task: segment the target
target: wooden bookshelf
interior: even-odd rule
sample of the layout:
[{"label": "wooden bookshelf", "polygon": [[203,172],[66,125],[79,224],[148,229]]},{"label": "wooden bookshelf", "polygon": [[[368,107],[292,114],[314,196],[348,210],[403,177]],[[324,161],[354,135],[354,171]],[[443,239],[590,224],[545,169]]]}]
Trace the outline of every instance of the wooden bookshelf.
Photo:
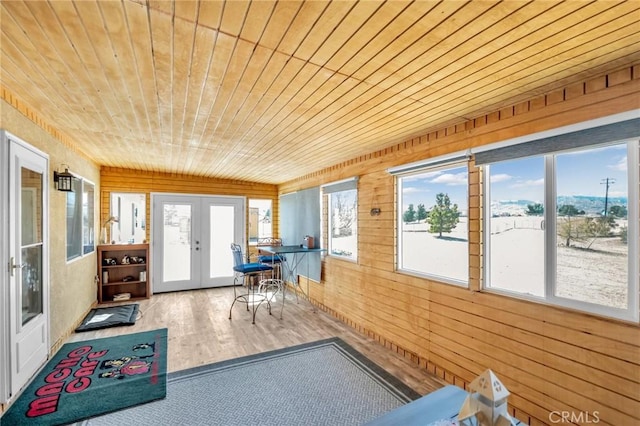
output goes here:
[{"label": "wooden bookshelf", "polygon": [[131,298],[122,300],[136,300],[150,297],[150,267],[149,248],[148,244],[111,244],[111,245],[98,245],[98,275],[99,279],[98,292],[98,303],[113,302],[116,295],[129,293]]}]

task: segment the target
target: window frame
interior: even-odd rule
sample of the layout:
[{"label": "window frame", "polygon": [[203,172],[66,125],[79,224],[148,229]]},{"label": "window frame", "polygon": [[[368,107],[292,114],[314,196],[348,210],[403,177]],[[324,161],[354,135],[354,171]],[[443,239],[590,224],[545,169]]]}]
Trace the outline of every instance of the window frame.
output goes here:
[{"label": "window frame", "polygon": [[[469,270],[469,231],[468,227],[469,213],[469,153],[465,152],[434,158],[420,162],[413,163],[389,169],[389,173],[395,176],[396,208],[396,271],[407,275],[434,280],[447,284],[465,288],[469,288],[471,280]],[[466,204],[467,232],[466,255],[467,259],[466,280],[461,280],[456,278],[405,268],[403,262],[403,252],[402,248],[404,239],[404,219],[402,185],[401,179],[407,178],[418,175],[444,170],[458,169],[459,168],[464,168],[467,174],[466,191]]]},{"label": "window frame", "polygon": [[[95,227],[95,184],[92,182],[82,177],[74,175],[72,185],[73,191],[66,194],[66,210],[65,208],[66,220],[65,238],[66,244],[66,258],[67,264],[96,252]],[[87,205],[83,201],[85,190],[85,185],[92,187],[92,197],[87,197]],[[69,197],[73,192],[74,198],[74,210],[70,211]],[[73,239],[74,248],[80,246],[72,253],[70,253],[70,239]],[[86,235],[89,239],[86,245],[84,239]],[[73,228],[70,229],[70,223]],[[87,219],[85,223],[85,216]]]},{"label": "window frame", "polygon": [[[539,155],[544,160],[544,220],[547,225],[544,230],[544,297],[490,286],[491,242],[490,222],[491,216],[490,163],[483,167],[486,178],[483,185],[483,243],[485,248],[482,263],[484,269],[481,290],[490,293],[495,293],[517,298],[570,309],[590,314],[635,322],[639,321],[639,309],[638,292],[640,285],[638,264],[639,246],[638,226],[640,219],[638,210],[639,198],[640,138],[626,138],[621,140],[585,146],[578,148]],[[557,285],[557,206],[556,156],[563,154],[622,144],[626,144],[628,189],[627,202],[628,232],[627,308],[625,309],[573,299],[556,295]],[[513,161],[518,159],[504,160]]]}]

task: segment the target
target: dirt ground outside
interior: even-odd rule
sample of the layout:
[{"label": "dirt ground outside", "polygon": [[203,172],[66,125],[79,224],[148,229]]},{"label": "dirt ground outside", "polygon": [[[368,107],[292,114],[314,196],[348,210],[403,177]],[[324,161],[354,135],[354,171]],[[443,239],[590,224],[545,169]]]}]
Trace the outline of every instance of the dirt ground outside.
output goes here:
[{"label": "dirt ground outside", "polygon": [[[628,248],[619,236],[598,238],[572,243],[572,247],[566,247],[560,238],[557,248],[557,279],[556,296],[623,309],[627,307]],[[526,217],[501,217],[492,219],[491,254],[491,284],[495,288],[544,297],[544,232],[542,228],[542,218]],[[467,218],[462,219],[452,233],[444,234],[442,239],[427,231],[428,224],[413,224],[406,226],[402,236],[403,268],[418,271],[428,270],[430,274],[466,281],[468,272]]]}]

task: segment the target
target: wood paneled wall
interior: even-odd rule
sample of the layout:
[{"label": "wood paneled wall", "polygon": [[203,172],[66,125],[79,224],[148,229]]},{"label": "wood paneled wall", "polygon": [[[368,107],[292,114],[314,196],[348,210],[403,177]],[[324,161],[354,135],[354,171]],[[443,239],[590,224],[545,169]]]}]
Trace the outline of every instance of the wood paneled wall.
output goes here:
[{"label": "wood paneled wall", "polygon": [[100,212],[101,224],[109,218],[111,192],[121,192],[142,193],[146,194],[146,223],[150,225],[146,229],[146,238],[150,241],[151,223],[150,216],[151,212],[150,193],[159,192],[186,194],[240,196],[247,196],[246,215],[246,223],[248,223],[248,199],[254,198],[259,199],[272,199],[272,225],[275,233],[278,229],[278,191],[275,185],[232,180],[219,179],[155,172],[148,172],[106,167],[102,167],[100,173],[101,181]]},{"label": "wood paneled wall", "polygon": [[[300,178],[280,186],[280,192],[284,193],[358,175],[359,181],[358,263],[327,257],[323,263],[322,283],[312,283],[310,293],[313,303],[451,383],[464,387],[486,368],[491,368],[512,392],[509,399],[512,415],[532,425],[556,423],[562,411],[572,413],[574,423],[591,424],[597,417],[599,424],[620,425],[640,424],[640,325],[588,315],[571,310],[481,291],[482,263],[482,171],[469,163],[469,264],[470,284],[468,289],[396,272],[395,180],[386,170],[390,167],[639,108],[640,104],[640,66],[615,71],[596,79],[577,84],[443,129],[436,129],[425,135]],[[372,206],[382,209],[380,216],[369,216]]]}]

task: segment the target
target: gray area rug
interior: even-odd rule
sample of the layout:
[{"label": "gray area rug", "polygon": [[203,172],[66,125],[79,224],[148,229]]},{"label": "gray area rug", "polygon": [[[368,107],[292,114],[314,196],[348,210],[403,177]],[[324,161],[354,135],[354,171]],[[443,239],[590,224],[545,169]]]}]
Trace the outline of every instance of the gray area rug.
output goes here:
[{"label": "gray area rug", "polygon": [[421,396],[341,340],[334,338],[246,357],[239,358],[169,374],[166,399],[153,402],[87,420],[81,424],[89,426],[114,425],[342,425],[360,425]]}]

